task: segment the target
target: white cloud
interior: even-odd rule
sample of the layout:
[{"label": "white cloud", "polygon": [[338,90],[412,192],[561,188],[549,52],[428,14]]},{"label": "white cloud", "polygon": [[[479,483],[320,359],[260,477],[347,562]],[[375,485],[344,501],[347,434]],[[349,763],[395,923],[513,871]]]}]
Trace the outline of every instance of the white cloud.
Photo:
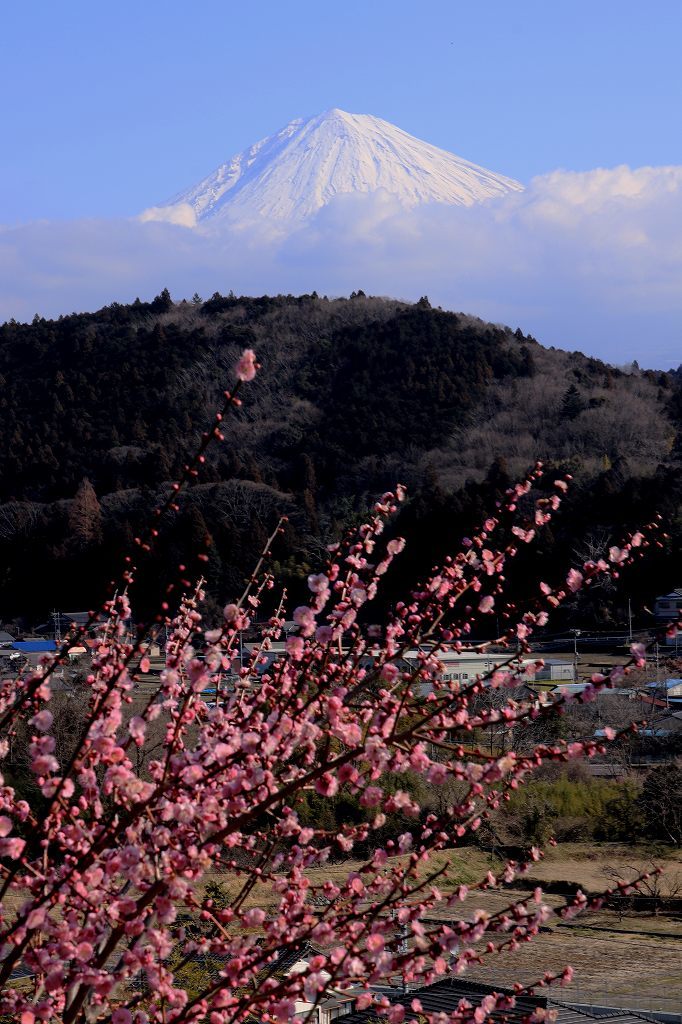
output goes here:
[{"label": "white cloud", "polygon": [[466,208],[427,206],[405,210],[387,193],[339,196],[304,227],[285,237],[270,224],[220,234],[192,225],[188,217],[149,216],[136,221],[92,221],[34,224],[0,230],[0,317],[31,318],[35,312],[51,315],[154,295],[167,285],[176,298],[218,290],[251,293],[312,291],[332,295],[357,290],[407,298],[428,294],[434,303],[521,327],[545,343],[583,350],[618,363],[636,358],[644,365],[665,367],[682,362],[682,167],[632,169],[621,167],[582,173],[557,171],[532,181],[528,189],[482,206]]},{"label": "white cloud", "polygon": [[195,227],[197,222],[194,209],[189,203],[180,203],[170,206],[157,206],[148,208],[139,215],[139,219],[142,223],[151,222],[160,222],[173,224],[189,228]]}]

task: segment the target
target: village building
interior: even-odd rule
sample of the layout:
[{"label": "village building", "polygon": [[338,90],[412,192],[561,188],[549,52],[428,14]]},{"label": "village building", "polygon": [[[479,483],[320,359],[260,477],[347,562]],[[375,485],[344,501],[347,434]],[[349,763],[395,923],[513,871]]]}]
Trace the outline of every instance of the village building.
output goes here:
[{"label": "village building", "polygon": [[676,588],[669,593],[656,598],[654,608],[654,612],[655,616],[658,621],[670,621],[677,620],[682,612],[682,588]]},{"label": "village building", "polygon": [[675,678],[671,678],[658,682],[651,682],[646,684],[646,688],[647,692],[666,703],[676,703],[682,706],[682,679]]}]

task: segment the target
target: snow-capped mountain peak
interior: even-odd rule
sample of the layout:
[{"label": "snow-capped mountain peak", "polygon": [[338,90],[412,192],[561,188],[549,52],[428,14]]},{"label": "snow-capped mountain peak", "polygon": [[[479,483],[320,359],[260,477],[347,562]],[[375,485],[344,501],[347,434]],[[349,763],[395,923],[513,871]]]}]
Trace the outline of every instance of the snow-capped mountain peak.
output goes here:
[{"label": "snow-capped mountain peak", "polygon": [[261,221],[300,222],[311,216],[337,195],[347,193],[369,193],[383,188],[408,208],[427,201],[466,206],[523,188],[519,183],[478,166],[451,153],[414,138],[388,122],[369,115],[353,114],[334,108],[312,118],[293,120],[277,133],[266,138],[228,160],[198,184],[176,196],[165,207],[189,205],[198,221],[245,223]]}]

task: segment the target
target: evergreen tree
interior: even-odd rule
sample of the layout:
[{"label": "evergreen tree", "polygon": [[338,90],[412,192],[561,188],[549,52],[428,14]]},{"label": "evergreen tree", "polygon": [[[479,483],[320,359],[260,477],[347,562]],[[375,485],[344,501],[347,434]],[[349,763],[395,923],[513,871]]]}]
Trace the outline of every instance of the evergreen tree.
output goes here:
[{"label": "evergreen tree", "polygon": [[562,414],[564,418],[571,420],[575,419],[585,409],[585,404],[579,391],[575,384],[571,384],[564,394],[562,402]]}]

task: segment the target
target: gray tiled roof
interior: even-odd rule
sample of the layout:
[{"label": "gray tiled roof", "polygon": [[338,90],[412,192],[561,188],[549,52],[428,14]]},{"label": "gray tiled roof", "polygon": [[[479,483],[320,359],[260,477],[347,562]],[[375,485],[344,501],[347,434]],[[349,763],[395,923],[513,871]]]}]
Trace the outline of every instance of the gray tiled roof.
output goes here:
[{"label": "gray tiled roof", "polygon": [[[654,1021],[652,1017],[627,1010],[587,1008],[556,1002],[547,997],[523,995],[517,998],[514,1009],[492,1013],[492,1020],[500,1024],[504,1021],[519,1024],[539,1007],[551,1008],[557,1012],[557,1024],[587,1024],[591,1021],[608,1019],[610,1024],[640,1024],[644,1021]],[[460,1000],[465,999],[474,1006],[485,996],[495,991],[512,995],[510,990],[455,978],[451,978],[419,989],[415,989],[406,994],[397,993],[389,997],[393,1003],[402,1003],[407,1011],[405,1022],[417,1021],[417,1014],[411,1010],[411,1003],[415,998],[419,999],[424,1011],[428,1013],[451,1013],[456,1010]],[[371,1009],[343,1016],[343,1024],[367,1024],[378,1019],[375,1011]]]},{"label": "gray tiled roof", "polygon": [[620,1024],[641,1024],[642,1021],[649,1022],[657,1020],[653,1016],[633,1010],[618,1008],[612,1008],[565,1004],[550,1001],[549,1005],[558,1011],[558,1020],[563,1024],[583,1024],[587,1020],[607,1020]]}]

